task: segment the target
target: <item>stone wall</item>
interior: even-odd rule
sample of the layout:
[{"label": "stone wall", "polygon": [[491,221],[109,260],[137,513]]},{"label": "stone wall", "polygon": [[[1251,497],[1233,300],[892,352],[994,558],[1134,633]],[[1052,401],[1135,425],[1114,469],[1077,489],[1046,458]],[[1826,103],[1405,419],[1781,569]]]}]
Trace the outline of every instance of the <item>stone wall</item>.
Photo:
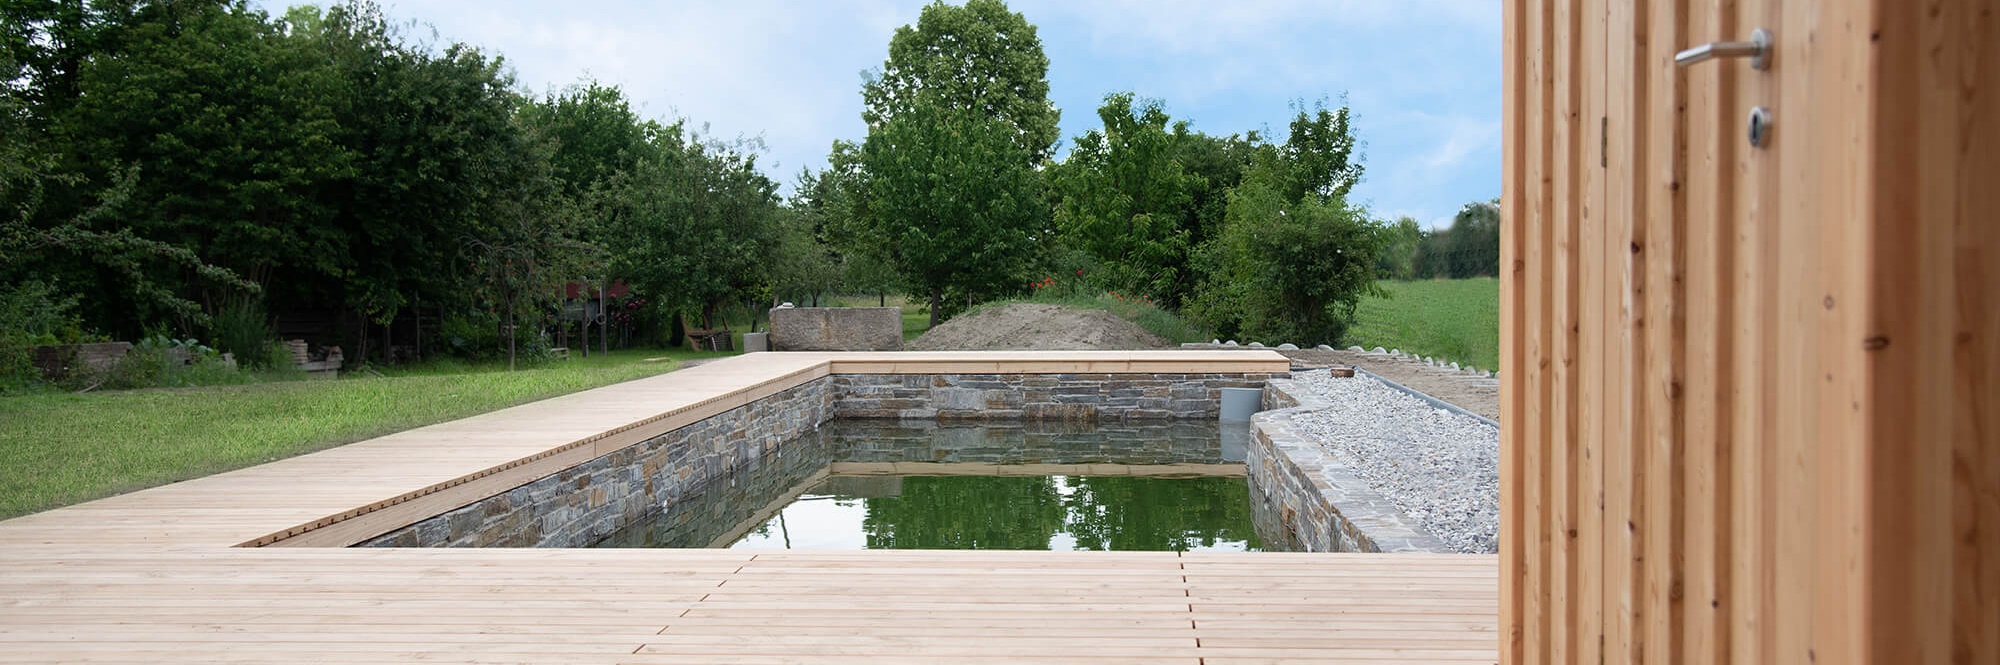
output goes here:
[{"label": "stone wall", "polygon": [[698,548],[728,545],[724,540],[742,535],[731,532],[754,520],[776,500],[804,484],[832,462],[829,432],[835,423],[787,441],[773,453],[747,459],[742,465],[697,489],[666,502],[651,513],[626,523],[617,531],[591,545],[598,547],[653,547]]},{"label": "stone wall", "polygon": [[1333,407],[1287,380],[1275,380],[1265,383],[1264,411],[1252,417],[1252,436],[1246,457],[1252,488],[1272,504],[1286,538],[1309,552],[1448,552],[1441,540],[1417,527],[1417,523],[1352,472],[1346,465],[1328,455],[1320,444],[1295,428],[1292,417],[1306,411]]},{"label": "stone wall", "polygon": [[1221,387],[1261,388],[1274,374],[965,374],[835,375],[837,417],[850,418],[989,422],[1058,421],[1107,423],[1185,419],[1214,419],[1218,417]]},{"label": "stone wall", "polygon": [[828,379],[818,379],[586,462],[505,492],[366,541],[359,546],[416,547],[455,546],[506,547],[586,547],[631,523],[658,513],[662,507],[766,456],[777,455],[789,443],[813,431],[832,417],[832,390]]},{"label": "stone wall", "polygon": [[1027,422],[1015,424],[943,424],[933,421],[874,421],[854,420],[830,423],[825,429],[836,461],[865,463],[912,462],[1004,464],[1132,464],[1136,465],[1217,464],[1226,462],[1215,422],[1167,421],[1144,424],[1098,426],[1056,422]]},{"label": "stone wall", "polygon": [[[1273,374],[1227,374],[835,375],[818,379],[591,460],[508,491],[365,541],[360,546],[417,547],[452,546],[523,547],[587,547],[630,525],[670,509],[677,501],[716,482],[734,482],[737,474],[768,465],[780,478],[795,475],[793,466],[825,459],[825,437],[807,437],[833,418],[888,419],[974,423],[1137,423],[1216,418],[1222,387],[1262,387]],[[1037,426],[1022,433],[1045,447],[1060,443],[1062,428]],[[691,521],[723,508],[712,506],[681,511]],[[701,535],[674,534],[673,542],[700,540]]]},{"label": "stone wall", "polygon": [[903,335],[901,309],[892,307],[819,308],[793,308],[770,309],[770,344],[773,351],[896,351],[902,349]]}]

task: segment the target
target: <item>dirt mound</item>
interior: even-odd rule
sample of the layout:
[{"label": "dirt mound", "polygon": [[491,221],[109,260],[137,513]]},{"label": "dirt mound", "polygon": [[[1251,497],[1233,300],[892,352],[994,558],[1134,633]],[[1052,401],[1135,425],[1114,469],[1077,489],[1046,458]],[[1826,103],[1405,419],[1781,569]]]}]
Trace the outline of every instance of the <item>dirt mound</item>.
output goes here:
[{"label": "dirt mound", "polygon": [[1104,311],[1031,303],[1011,303],[985,309],[947,321],[905,345],[905,349],[934,351],[1012,349],[1072,350],[1161,348],[1170,346],[1169,342],[1129,321]]}]

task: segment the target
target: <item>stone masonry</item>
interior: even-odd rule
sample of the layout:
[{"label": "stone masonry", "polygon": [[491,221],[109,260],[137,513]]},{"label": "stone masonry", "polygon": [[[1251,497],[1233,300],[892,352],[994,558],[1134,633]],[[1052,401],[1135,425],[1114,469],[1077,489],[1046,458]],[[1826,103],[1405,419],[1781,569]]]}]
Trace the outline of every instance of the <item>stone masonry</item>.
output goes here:
[{"label": "stone masonry", "polygon": [[892,307],[814,308],[785,307],[770,310],[770,343],[773,351],[896,351],[902,349],[903,337],[901,309]]},{"label": "stone masonry", "polygon": [[1218,417],[1221,387],[1261,388],[1273,374],[1238,374],[975,374],[835,375],[837,417],[851,418],[991,422],[1050,421],[1113,423],[1131,421],[1214,419]]},{"label": "stone masonry", "polygon": [[1264,386],[1264,411],[1252,417],[1252,438],[1246,455],[1252,489],[1273,505],[1285,536],[1307,552],[1448,552],[1443,542],[1422,529],[1390,501],[1325,452],[1319,443],[1300,433],[1291,420],[1300,412],[1332,407],[1286,380],[1272,380]]},{"label": "stone masonry", "polygon": [[829,381],[818,379],[586,462],[505,492],[366,541],[359,546],[414,547],[459,546],[496,547],[586,547],[628,524],[655,514],[664,506],[764,456],[777,454],[784,445],[814,430],[833,416]]}]

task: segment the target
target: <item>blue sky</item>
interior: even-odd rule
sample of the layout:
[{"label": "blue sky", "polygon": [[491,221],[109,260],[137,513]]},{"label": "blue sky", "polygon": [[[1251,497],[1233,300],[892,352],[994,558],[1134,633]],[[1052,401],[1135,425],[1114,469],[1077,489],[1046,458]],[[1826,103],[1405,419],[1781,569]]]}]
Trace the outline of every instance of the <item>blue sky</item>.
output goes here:
[{"label": "blue sky", "polygon": [[[1062,111],[1063,151],[1072,138],[1099,124],[1095,112],[1105,93],[1124,90],[1163,101],[1170,114],[1214,135],[1260,129],[1280,138],[1295,100],[1350,104],[1364,148],[1366,173],[1354,196],[1379,216],[1412,215],[1428,225],[1445,224],[1462,204],[1497,197],[1500,186],[1500,0],[1366,0],[1187,2],[1176,0],[1015,0],[1009,5],[1037,26],[1050,63],[1051,98]],[[914,22],[925,2],[910,0],[673,2],[484,0],[381,0],[391,19],[419,24],[413,35],[470,43],[506,56],[521,85],[540,93],[589,77],[620,86],[648,117],[684,117],[719,138],[761,137],[766,171],[789,186],[800,167],[822,168],[831,141],[865,136],[859,115],[861,72],[881,66],[894,28]],[[264,0],[274,15],[292,2]]]}]

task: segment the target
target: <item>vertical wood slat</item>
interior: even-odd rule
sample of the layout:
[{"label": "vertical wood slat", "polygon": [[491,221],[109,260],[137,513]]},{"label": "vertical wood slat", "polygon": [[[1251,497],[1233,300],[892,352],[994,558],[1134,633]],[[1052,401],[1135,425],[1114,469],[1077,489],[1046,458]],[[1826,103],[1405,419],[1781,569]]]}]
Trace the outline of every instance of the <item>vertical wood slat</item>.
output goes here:
[{"label": "vertical wood slat", "polygon": [[[1529,219],[1528,184],[1522,180],[1530,170],[1529,122],[1534,117],[1528,100],[1539,87],[1529,55],[1536,49],[1526,17],[1533,10],[1523,2],[1506,2],[1503,7],[1503,136],[1502,223],[1510,228],[1501,235],[1501,329],[1513,331],[1522,326],[1528,309],[1526,263],[1539,257],[1528,252],[1533,233],[1518,227]],[[1528,662],[1526,626],[1535,593],[1525,555],[1529,547],[1517,537],[1499,544],[1501,658],[1508,662]],[[1532,533],[1530,502],[1521,498],[1532,455],[1518,449],[1499,463],[1501,491],[1517,497],[1500,505],[1501,532],[1519,535]],[[1520,440],[1527,425],[1526,395],[1519,390],[1501,394],[1501,423],[1509,438]],[[1519,372],[1528,364],[1527,335],[1515,333],[1502,341],[1500,363]]]},{"label": "vertical wood slat", "polygon": [[1601,442],[1599,475],[1593,483],[1601,510],[1597,516],[1603,575],[1601,598],[1603,652],[1598,661],[1621,662],[1635,659],[1641,639],[1639,620],[1648,613],[1636,604],[1637,587],[1646,567],[1637,533],[1647,474],[1641,447],[1635,444],[1636,422],[1645,416],[1638,398],[1644,383],[1633,384],[1643,370],[1634,344],[1643,332],[1643,287],[1637,278],[1643,276],[1643,257],[1636,252],[1645,226],[1645,188],[1634,180],[1648,156],[1637,138],[1645,121],[1644,83],[1649,77],[1636,64],[1643,40],[1644,21],[1634,3],[1614,2],[1603,6],[1603,74],[1600,166],[1604,211],[1598,220],[1584,220],[1587,225],[1603,229],[1595,246],[1594,277],[1589,280],[1597,285],[1595,328],[1600,331],[1595,353],[1586,352],[1586,358],[1598,361],[1600,383],[1586,392],[1586,401],[1599,401],[1597,435],[1589,438]]},{"label": "vertical wood slat", "polygon": [[1958,544],[1952,553],[1953,611],[1952,653],[1971,662],[2000,663],[2000,224],[1989,214],[2000,207],[2000,151],[2000,86],[2000,9],[1971,0],[1954,3],[1945,28],[1967,32],[1945,42],[1956,51],[1951,76],[1932,80],[1936,103],[1957,104],[1952,120],[1961,130],[1951,216],[1957,316],[1951,341],[1954,350],[1953,481],[1951,540]]},{"label": "vertical wood slat", "polygon": [[[2000,53],[2000,20],[1991,1],[1778,0],[1511,0],[1506,14],[1508,97],[1503,296],[1503,524],[1506,662],[2000,662],[2000,396],[1992,384],[2000,372],[2000,222]],[[1777,65],[1762,73],[1730,60],[1682,71],[1669,63],[1673,50],[1703,41],[1743,38],[1756,26],[1778,33]],[[1744,146],[1743,119],[1753,104],[1775,109],[1778,130],[1765,148]]]},{"label": "vertical wood slat", "polygon": [[1681,639],[1686,614],[1685,583],[1687,560],[1682,548],[1686,535],[1685,404],[1682,400],[1686,338],[1685,298],[1685,251],[1678,243],[1687,233],[1686,213],[1681,196],[1686,164],[1685,119],[1677,106],[1684,95],[1684,74],[1676,67],[1666,76],[1649,76],[1655,67],[1666,67],[1683,37],[1686,15],[1682,4],[1659,2],[1638,9],[1646,24],[1634,28],[1640,38],[1631,74],[1641,85],[1637,108],[1632,186],[1646,195],[1634,206],[1633,215],[1648,222],[1632,253],[1644,260],[1643,315],[1648,324],[1637,344],[1645,362],[1634,378],[1643,383],[1643,426],[1634,441],[1645,453],[1635,464],[1647,471],[1639,535],[1644,561],[1639,604],[1646,610],[1635,656],[1640,662],[1671,663],[1687,661]]},{"label": "vertical wood slat", "polygon": [[[1686,70],[1687,161],[1688,235],[1682,242],[1687,248],[1689,267],[1686,304],[1689,309],[1687,438],[1683,448],[1688,480],[1684,502],[1689,528],[1681,545],[1688,568],[1685,594],[1692,600],[1682,647],[1690,662],[1726,662],[1731,649],[1732,611],[1730,568],[1731,505],[1734,415],[1731,387],[1734,375],[1733,331],[1736,292],[1729,286],[1734,267],[1726,221],[1734,214],[1732,178],[1735,143],[1728,141],[1723,109],[1733,107],[1734,91],[1724,84],[1723,68]],[[1683,45],[1722,32],[1720,12],[1674,1],[1685,14],[1688,28]]]},{"label": "vertical wood slat", "polygon": [[1578,138],[1581,123],[1578,112],[1583,85],[1579,80],[1581,21],[1577,10],[1581,0],[1555,0],[1549,34],[1554,53],[1552,71],[1554,133],[1546,138],[1552,143],[1552,180],[1549,225],[1550,242],[1549,309],[1549,341],[1553,358],[1548,385],[1551,389],[1548,440],[1547,500],[1555,544],[1547,553],[1551,611],[1549,662],[1582,662],[1577,653],[1579,618],[1576,589],[1581,566],[1577,563],[1578,529],[1576,492],[1577,464],[1576,364],[1577,320],[1576,276],[1580,203],[1577,170],[1584,145]]},{"label": "vertical wood slat", "polygon": [[1606,517],[1605,462],[1607,418],[1617,410],[1600,396],[1615,391],[1604,374],[1615,364],[1607,359],[1607,340],[1618,321],[1603,315],[1611,266],[1601,258],[1614,221],[1607,216],[1605,177],[1607,68],[1606,3],[1602,0],[1577,0],[1572,21],[1579,34],[1575,40],[1572,88],[1576,95],[1574,136],[1579,145],[1572,161],[1576,213],[1572,218],[1571,287],[1568,329],[1576,331],[1570,359],[1572,395],[1570,409],[1575,426],[1570,447],[1574,450],[1570,500],[1574,533],[1573,562],[1576,580],[1571,602],[1577,617],[1572,635],[1572,662],[1588,663],[1603,662],[1607,634],[1615,624],[1616,612],[1607,612],[1606,588],[1618,578],[1608,570]]}]

